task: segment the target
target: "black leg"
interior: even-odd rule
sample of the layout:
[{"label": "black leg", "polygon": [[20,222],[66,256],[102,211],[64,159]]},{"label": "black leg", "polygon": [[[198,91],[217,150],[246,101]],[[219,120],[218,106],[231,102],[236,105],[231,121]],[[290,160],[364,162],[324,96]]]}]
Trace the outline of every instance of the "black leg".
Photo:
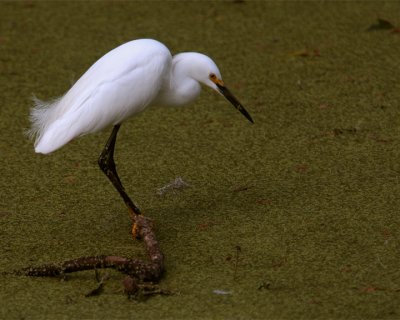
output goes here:
[{"label": "black leg", "polygon": [[132,212],[135,214],[141,214],[140,210],[133,202],[127,194],[121,182],[116,170],[116,166],[114,160],[114,152],[117,134],[120,127],[120,124],[114,126],[113,130],[99,158],[98,163],[101,169],[112,183],[123,199],[130,212]]}]

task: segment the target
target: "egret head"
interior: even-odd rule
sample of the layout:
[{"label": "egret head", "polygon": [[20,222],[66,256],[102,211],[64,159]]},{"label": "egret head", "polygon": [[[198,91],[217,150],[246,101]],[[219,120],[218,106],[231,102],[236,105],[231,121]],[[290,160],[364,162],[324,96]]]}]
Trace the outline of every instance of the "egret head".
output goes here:
[{"label": "egret head", "polygon": [[216,84],[211,80],[210,75],[214,75],[217,79],[221,79],[221,74],[217,66],[212,59],[205,55],[200,53],[191,52],[177,55],[183,58],[187,58],[186,62],[188,63],[187,70],[188,73],[191,78],[206,86],[210,87],[215,90],[218,91]]},{"label": "egret head", "polygon": [[215,63],[209,57],[202,54],[197,54],[193,62],[192,67],[192,78],[209,87],[213,89],[222,95],[251,122],[254,123],[251,117],[244,107],[225,85],[223,81],[219,70]]}]

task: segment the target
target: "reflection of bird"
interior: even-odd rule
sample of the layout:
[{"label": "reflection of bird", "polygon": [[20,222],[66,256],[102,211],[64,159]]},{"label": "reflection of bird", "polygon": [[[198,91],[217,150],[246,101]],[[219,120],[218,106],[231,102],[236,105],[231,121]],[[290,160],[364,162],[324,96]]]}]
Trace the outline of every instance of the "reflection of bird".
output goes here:
[{"label": "reflection of bird", "polygon": [[136,207],[125,191],[118,176],[113,157],[117,134],[121,124],[124,120],[143,110],[149,105],[182,105],[193,101],[199,94],[201,90],[200,84],[204,84],[225,96],[249,121],[254,122],[250,116],[241,104],[224,85],[218,68],[210,58],[202,54],[190,52],[178,54],[172,57],[168,49],[160,42],[149,39],[140,39],[123,44],[106,54],[90,67],[87,71],[72,87],[66,94],[55,100],[48,102],[36,100],[30,116],[32,124],[30,131],[31,136],[36,136],[35,147],[35,152],[45,154],[55,151],[76,137],[86,134],[99,131],[110,125],[114,126],[112,133],[99,158],[100,167],[120,194],[131,212],[140,214],[140,210]]}]

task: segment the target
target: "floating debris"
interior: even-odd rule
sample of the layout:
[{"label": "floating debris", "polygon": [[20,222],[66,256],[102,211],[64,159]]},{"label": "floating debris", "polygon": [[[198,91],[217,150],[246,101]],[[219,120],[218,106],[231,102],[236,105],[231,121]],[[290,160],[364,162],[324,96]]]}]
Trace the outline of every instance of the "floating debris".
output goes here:
[{"label": "floating debris", "polygon": [[214,292],[212,293],[219,295],[231,295],[232,293],[232,291],[228,291],[216,289],[212,291]]},{"label": "floating debris", "polygon": [[162,187],[157,190],[157,194],[160,196],[164,196],[167,193],[171,192],[176,193],[177,190],[180,190],[190,186],[187,182],[186,182],[180,177],[176,177],[175,180],[166,185]]},{"label": "floating debris", "polygon": [[378,18],[376,24],[372,24],[366,31],[371,31],[384,30],[388,30],[395,29],[395,27],[392,23],[385,19],[379,18]]},{"label": "floating debris", "polygon": [[271,285],[271,284],[272,283],[268,282],[263,281],[259,286],[257,289],[260,290],[269,290]]}]

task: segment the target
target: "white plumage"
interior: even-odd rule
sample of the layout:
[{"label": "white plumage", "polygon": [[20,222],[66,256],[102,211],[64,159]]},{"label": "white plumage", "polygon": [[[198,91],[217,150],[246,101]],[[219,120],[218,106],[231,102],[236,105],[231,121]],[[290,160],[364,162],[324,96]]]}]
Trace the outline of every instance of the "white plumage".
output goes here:
[{"label": "white plumage", "polygon": [[62,96],[50,102],[45,102],[35,99],[35,104],[30,117],[32,126],[29,132],[31,136],[36,138],[35,143],[35,152],[46,154],[55,151],[76,137],[86,134],[99,131],[111,125],[116,125],[151,105],[180,105],[188,103],[194,100],[200,92],[200,82],[223,94],[251,121],[250,117],[241,105],[226,88],[223,83],[218,68],[210,58],[200,53],[182,53],[172,57],[170,51],[160,42],[149,39],[141,39],[126,43],[114,49],[95,62],[70,89]]}]

